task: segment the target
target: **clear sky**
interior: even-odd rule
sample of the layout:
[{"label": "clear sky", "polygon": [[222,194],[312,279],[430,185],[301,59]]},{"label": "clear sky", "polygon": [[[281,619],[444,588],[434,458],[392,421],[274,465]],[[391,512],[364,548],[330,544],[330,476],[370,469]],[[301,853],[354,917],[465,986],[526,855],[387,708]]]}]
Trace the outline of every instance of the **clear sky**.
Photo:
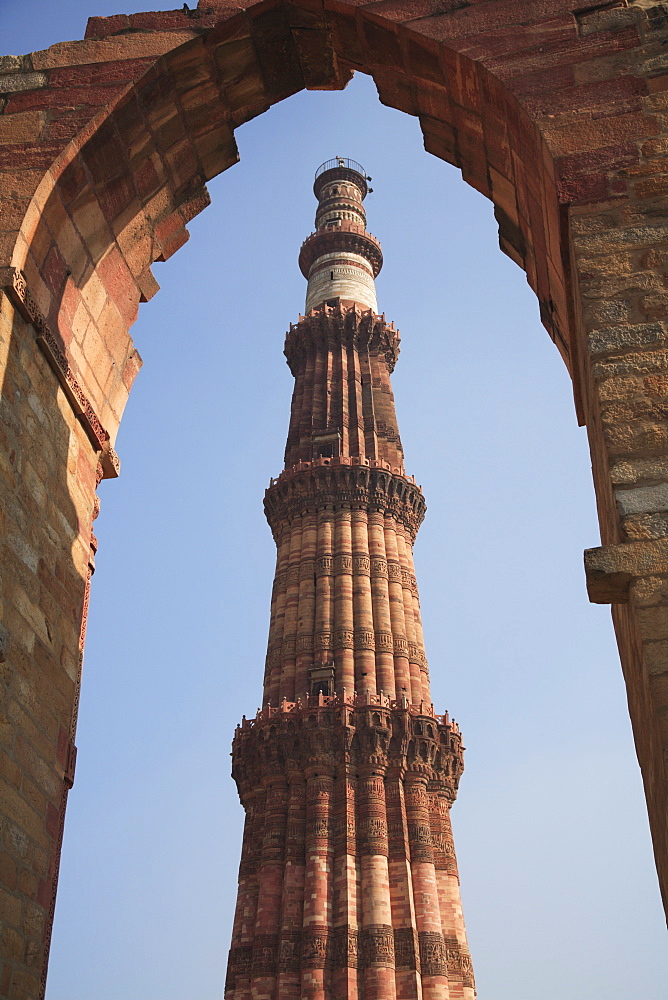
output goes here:
[{"label": "clear sky", "polygon": [[[123,464],[120,480],[103,482],[78,738],[78,771],[68,810],[47,1000],[221,1000],[235,897],[243,815],[229,771],[234,724],[259,706],[275,549],[261,509],[264,489],[281,468],[293,382],[282,355],[283,334],[304,307],[305,283],[296,264],[299,245],[314,226],[313,173],[320,162],[337,154],[354,157],[372,174],[374,191],[366,201],[369,229],[382,241],[386,262],[377,283],[379,307],[402,331],[402,352],[393,379],[407,469],[422,483],[429,509],[415,551],[436,711],[450,710],[464,731],[467,764],[453,818],[467,924],[480,1000],[665,1000],[665,927],[609,609],[587,603],[581,551],[599,541],[585,430],[577,428],[569,377],[538,317],[537,304],[521,270],[499,252],[491,204],[464,183],[458,171],[424,152],[417,120],[381,106],[370,78],[356,76],[345,92],[298,94],[237,131],[241,162],[209,185],[214,204],[190,224],[191,242],[154,271],[163,290],[142,308],[132,333],[144,359],[116,446]],[[83,35],[87,15],[119,13],[117,6],[70,0],[0,0],[0,50],[17,54]]]}]

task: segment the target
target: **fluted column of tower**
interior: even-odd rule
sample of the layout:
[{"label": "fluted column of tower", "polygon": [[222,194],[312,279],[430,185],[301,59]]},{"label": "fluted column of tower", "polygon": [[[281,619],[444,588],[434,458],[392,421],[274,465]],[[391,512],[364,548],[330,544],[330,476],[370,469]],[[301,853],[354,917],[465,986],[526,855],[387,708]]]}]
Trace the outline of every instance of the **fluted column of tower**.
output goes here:
[{"label": "fluted column of tower", "polygon": [[364,204],[369,179],[360,164],[338,157],[320,166],[315,178],[316,228],[301,247],[299,263],[308,283],[305,313],[286,335],[285,352],[295,382],[283,471],[265,493],[265,510],[278,548],[261,710],[237,729],[233,746],[233,772],[246,814],[237,906],[225,993],[226,1000],[474,1000],[475,990],[464,926],[449,815],[463,767],[461,735],[454,721],[433,711],[411,547],[426,510],[421,490],[405,472],[390,380],[399,350],[399,332],[377,312],[375,279],[383,263],[380,243],[367,232]]}]

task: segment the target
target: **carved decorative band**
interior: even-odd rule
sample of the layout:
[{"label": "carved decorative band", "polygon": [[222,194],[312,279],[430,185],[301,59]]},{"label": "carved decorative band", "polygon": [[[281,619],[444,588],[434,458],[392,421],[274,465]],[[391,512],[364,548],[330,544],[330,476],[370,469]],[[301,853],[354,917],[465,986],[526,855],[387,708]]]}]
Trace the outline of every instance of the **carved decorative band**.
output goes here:
[{"label": "carved decorative band", "polygon": [[322,926],[299,931],[284,931],[279,938],[276,934],[256,935],[253,945],[237,946],[230,950],[225,989],[234,991],[238,981],[275,976],[280,973],[297,974],[303,969],[381,967],[421,971],[423,976],[447,977],[454,981],[462,981],[464,986],[474,986],[472,966],[468,952],[463,951],[455,938],[444,939],[439,932],[421,932],[417,935],[413,927],[393,929],[390,925],[378,924],[359,929],[348,926],[332,929]]},{"label": "carved decorative band", "polygon": [[253,950],[252,946],[246,945],[244,946],[231,947],[229,955],[226,982],[226,990],[235,988],[235,982],[237,978],[244,979],[250,978],[251,972]]},{"label": "carved decorative band", "polygon": [[402,573],[401,566],[395,562],[388,561],[387,567],[388,573],[388,578],[390,582],[402,583]]},{"label": "carved decorative band", "polygon": [[[315,465],[295,472],[282,474],[265,493],[265,513],[276,538],[282,527],[307,510],[313,510],[327,504],[339,506],[339,516],[349,512],[342,508],[361,504],[369,510],[381,510],[391,514],[406,528],[413,540],[423,519],[426,505],[419,487],[402,476],[394,474],[385,469],[375,467],[338,465],[331,466]],[[353,566],[352,555],[341,554],[334,557],[334,572],[351,574]],[[411,575],[406,573],[406,588],[411,586]],[[388,574],[392,580],[395,573],[388,564]]]},{"label": "carved decorative band", "polygon": [[257,934],[254,939],[252,955],[251,974],[252,978],[261,977],[274,977],[277,971],[278,934]]},{"label": "carved decorative band", "polygon": [[394,934],[395,962],[395,966],[397,970],[411,970],[416,969],[416,935],[415,930],[411,927],[395,929]]},{"label": "carved decorative band", "polygon": [[334,649],[354,649],[354,634],[352,630],[339,630],[333,633],[333,645]]},{"label": "carved decorative band", "polygon": [[273,667],[280,666],[281,662],[281,651],[282,647],[280,644],[270,648],[267,653],[266,662],[269,667]]},{"label": "carved decorative band", "polygon": [[313,847],[316,842],[321,841],[324,846],[327,846],[330,833],[330,824],[328,820],[324,818],[314,818],[307,823],[306,828],[306,838],[309,845]]},{"label": "carved decorative band", "polygon": [[359,826],[359,833],[361,840],[361,854],[383,855],[387,857],[388,851],[388,834],[387,825],[385,821],[379,818],[371,817],[361,820]]},{"label": "carved decorative band", "polygon": [[432,838],[430,826],[426,823],[422,824],[419,823],[415,824],[410,823],[409,826],[409,837],[412,853],[418,850],[422,847],[432,849]]},{"label": "carved decorative band", "polygon": [[354,648],[357,650],[370,650],[375,651],[376,646],[375,639],[375,633],[371,630],[355,629],[354,640]]},{"label": "carved decorative band", "polygon": [[322,556],[316,560],[316,567],[317,575],[322,576],[331,575],[333,570],[333,557],[328,555],[329,556]]},{"label": "carved decorative band", "polygon": [[432,833],[432,837],[434,853],[434,865],[436,870],[446,871],[450,874],[458,875],[456,857],[454,847],[451,837],[442,833]]},{"label": "carved decorative band", "polygon": [[97,416],[91,403],[75,377],[66,357],[53,335],[31,292],[29,291],[25,274],[18,269],[12,268],[12,283],[5,286],[9,296],[21,314],[33,327],[36,333],[36,341],[58,380],[77,418],[82,425],[94,448],[101,453],[102,478],[117,478],[120,470],[120,461],[110,442],[110,437]]},{"label": "carved decorative band", "polygon": [[309,635],[298,636],[296,649],[297,653],[307,653],[313,651],[314,641],[313,636],[309,634]]},{"label": "carved decorative band", "polygon": [[468,951],[464,950],[458,940],[452,936],[446,936],[444,940],[445,952],[448,978],[452,980],[461,980],[464,986],[474,987],[474,981],[472,963],[470,955]]},{"label": "carved decorative band", "polygon": [[447,967],[446,950],[443,935],[439,932],[431,932],[423,931],[418,934],[419,942],[421,971],[423,976],[447,976]]},{"label": "carved decorative band", "polygon": [[471,957],[469,953],[464,952],[460,954],[462,973],[462,979],[463,985],[472,989],[475,989],[475,982]]},{"label": "carved decorative band", "polygon": [[282,645],[281,652],[282,658],[286,659],[293,658],[296,654],[296,638],[284,638]]},{"label": "carved decorative band", "polygon": [[369,557],[365,555],[353,555],[353,572],[360,575],[369,575],[371,566]]},{"label": "carved decorative band", "polygon": [[319,632],[314,635],[314,650],[330,650],[332,647],[332,636],[330,632]]},{"label": "carved decorative band", "polygon": [[394,650],[394,643],[395,641],[392,633],[378,632],[375,633],[376,647],[376,651],[381,652],[387,652],[392,653]]},{"label": "carved decorative band", "polygon": [[426,662],[425,652],[419,648],[415,643],[408,643],[409,655],[411,661],[421,665],[421,664]]},{"label": "carved decorative band", "polygon": [[333,562],[333,569],[334,575],[351,575],[353,570],[353,560],[352,555],[343,554],[335,556]]},{"label": "carved decorative band", "polygon": [[357,928],[346,927],[335,928],[330,935],[331,945],[330,949],[332,965],[335,969],[348,968],[357,968],[358,964],[359,937]]},{"label": "carved decorative band", "polygon": [[382,558],[373,558],[371,561],[371,575],[374,577],[387,579],[388,575],[388,564],[386,559]]},{"label": "carved decorative band", "polygon": [[327,927],[321,927],[312,929],[305,929],[302,934],[302,968],[306,969],[311,968],[324,968],[328,963],[328,958],[329,932]]},{"label": "carved decorative band", "polygon": [[283,931],[281,937],[278,955],[278,969],[279,973],[288,973],[299,974],[301,965],[300,961],[301,949],[301,932],[297,931]]},{"label": "carved decorative band", "polygon": [[365,968],[372,965],[394,968],[395,963],[394,940],[394,932],[392,926],[380,924],[372,925],[362,928],[360,938],[362,963]]}]

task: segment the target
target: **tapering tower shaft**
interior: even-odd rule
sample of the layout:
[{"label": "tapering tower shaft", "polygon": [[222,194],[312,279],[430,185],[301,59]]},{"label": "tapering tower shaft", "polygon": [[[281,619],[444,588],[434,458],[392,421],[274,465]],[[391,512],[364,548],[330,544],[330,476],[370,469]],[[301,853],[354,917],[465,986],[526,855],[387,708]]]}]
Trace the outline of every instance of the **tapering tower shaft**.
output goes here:
[{"label": "tapering tower shaft", "polygon": [[265,494],[265,509],[278,549],[261,711],[238,728],[233,745],[233,773],[247,814],[225,1000],[473,1000],[475,992],[463,920],[449,814],[463,766],[460,732],[447,715],[435,715],[431,697],[411,548],[426,509],[420,489],[405,472],[390,380],[399,349],[399,333],[377,312],[374,280],[383,262],[379,242],[367,232],[363,203],[369,180],[360,164],[340,158],[322,165],[315,178],[316,230],[302,245],[299,263],[308,282],[306,313],[286,336],[285,354],[295,379],[284,469]]}]

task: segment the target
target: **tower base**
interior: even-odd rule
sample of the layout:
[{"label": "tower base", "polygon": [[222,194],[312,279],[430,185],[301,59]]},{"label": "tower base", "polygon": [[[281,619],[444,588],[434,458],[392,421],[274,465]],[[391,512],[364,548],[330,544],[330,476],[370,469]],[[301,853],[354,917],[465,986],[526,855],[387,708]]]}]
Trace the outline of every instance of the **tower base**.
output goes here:
[{"label": "tower base", "polygon": [[433,706],[415,705],[378,696],[319,696],[264,709],[237,729],[233,745],[233,773],[246,814],[237,903],[224,1000],[474,1000],[475,990],[463,919],[449,812],[463,767],[461,736],[455,723],[433,713]]}]

